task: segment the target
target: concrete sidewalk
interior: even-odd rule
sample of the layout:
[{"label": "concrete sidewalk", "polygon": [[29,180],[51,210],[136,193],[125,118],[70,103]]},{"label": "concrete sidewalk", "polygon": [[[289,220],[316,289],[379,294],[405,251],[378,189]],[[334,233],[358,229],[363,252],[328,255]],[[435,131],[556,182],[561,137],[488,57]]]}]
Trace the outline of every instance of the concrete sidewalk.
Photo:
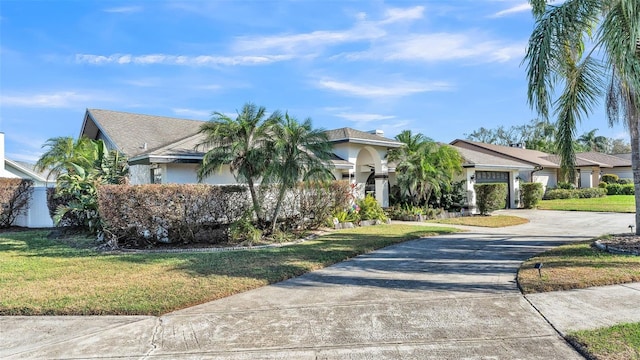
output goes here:
[{"label": "concrete sidewalk", "polygon": [[590,330],[603,327],[609,327],[618,323],[640,322],[640,282],[635,283],[598,287],[565,291],[531,294],[525,296],[536,309],[560,332],[564,335],[571,331],[584,330]]},{"label": "concrete sidewalk", "polygon": [[[143,358],[220,359],[457,359],[581,359],[580,355],[571,348],[547,321],[563,332],[575,325],[562,323],[576,318],[581,325],[594,316],[582,314],[583,309],[595,309],[603,315],[599,322],[638,321],[640,298],[638,284],[563,292],[522,296],[516,287],[515,276],[520,263],[534,254],[563,243],[588,239],[604,233],[625,231],[634,214],[571,213],[539,211],[517,211],[516,215],[529,217],[532,223],[503,229],[475,229],[469,232],[411,241],[385,248],[293,279],[158,317],[0,317],[0,359],[139,359]],[[557,317],[558,309],[577,311],[575,315]],[[604,313],[606,305],[624,312]]]}]

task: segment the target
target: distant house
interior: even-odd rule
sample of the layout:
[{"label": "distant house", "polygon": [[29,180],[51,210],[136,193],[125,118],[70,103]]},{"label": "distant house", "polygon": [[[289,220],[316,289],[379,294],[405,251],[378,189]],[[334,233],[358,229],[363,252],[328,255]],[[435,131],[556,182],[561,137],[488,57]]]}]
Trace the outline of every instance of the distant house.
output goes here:
[{"label": "distant house", "polygon": [[[87,108],[79,136],[103,140],[110,149],[115,149],[125,154],[128,158],[130,169],[130,184],[169,183],[197,183],[197,167],[201,162],[206,149],[197,149],[196,145],[203,141],[203,135],[198,133],[203,121],[191,120]],[[333,175],[336,179],[348,179],[356,183],[363,184],[366,192],[373,194],[382,206],[388,206],[389,184],[389,173],[386,157],[388,149],[400,147],[402,143],[384,137],[381,131],[366,132],[347,128],[326,131],[333,148],[334,155],[332,162],[334,166]],[[236,180],[227,165],[219,172],[204,179],[202,183],[213,184],[235,184]]]},{"label": "distant house", "polygon": [[[468,203],[470,208],[475,208],[475,193],[472,186],[476,183],[497,182],[503,182],[508,185],[507,208],[518,208],[519,190],[519,181],[538,182],[542,184],[544,188],[557,186],[561,166],[559,156],[535,150],[526,149],[520,145],[504,146],[457,139],[449,144],[458,149],[464,159],[462,179],[466,180]],[[631,161],[622,157],[593,152],[576,153],[576,164],[577,186],[581,188],[597,187],[603,174],[615,174],[622,178],[632,178]]]},{"label": "distant house", "polygon": [[28,205],[26,212],[18,217],[13,225],[33,228],[48,227],[54,226],[48,210],[47,201],[47,188],[55,186],[55,180],[48,180],[44,174],[36,172],[31,164],[14,161],[5,158],[4,145],[4,133],[0,133],[0,177],[29,179],[33,181],[33,192]]}]

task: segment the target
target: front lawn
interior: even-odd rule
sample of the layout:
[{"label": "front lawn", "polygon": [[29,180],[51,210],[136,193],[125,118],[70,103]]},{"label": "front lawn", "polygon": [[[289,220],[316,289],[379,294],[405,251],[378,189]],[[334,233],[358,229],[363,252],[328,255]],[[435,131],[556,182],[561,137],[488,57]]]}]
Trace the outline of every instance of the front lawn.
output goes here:
[{"label": "front lawn", "polygon": [[139,254],[100,254],[83,245],[87,240],[59,241],[47,239],[44,231],[31,231],[0,234],[0,315],[61,315],[126,314],[157,315],[224,297],[287,279],[387,246],[420,237],[455,232],[450,228],[404,225],[381,225],[338,231],[297,245],[259,250],[203,253]]},{"label": "front lawn", "polygon": [[[593,241],[589,241],[560,246],[529,259],[521,265],[518,274],[518,282],[523,292],[529,293],[575,289],[640,281],[640,256],[611,254],[591,247]],[[535,263],[542,263],[541,276],[534,267]]]},{"label": "front lawn", "polygon": [[635,213],[635,197],[632,195],[609,195],[609,196],[598,198],[574,199],[567,199],[545,200],[540,201],[538,205],[538,209],[551,210],[574,211],[612,212],[631,213]]},{"label": "front lawn", "polygon": [[521,217],[505,215],[496,215],[492,216],[469,216],[454,218],[434,220],[430,220],[430,222],[440,223],[444,224],[461,225],[485,227],[495,228],[518,225],[528,223],[530,220]]},{"label": "front lawn", "polygon": [[586,331],[580,331],[574,332],[568,335],[568,339],[572,342],[578,344],[590,354],[600,360],[615,360],[619,359],[636,360],[640,360],[640,323],[629,323],[616,325],[612,327]]}]

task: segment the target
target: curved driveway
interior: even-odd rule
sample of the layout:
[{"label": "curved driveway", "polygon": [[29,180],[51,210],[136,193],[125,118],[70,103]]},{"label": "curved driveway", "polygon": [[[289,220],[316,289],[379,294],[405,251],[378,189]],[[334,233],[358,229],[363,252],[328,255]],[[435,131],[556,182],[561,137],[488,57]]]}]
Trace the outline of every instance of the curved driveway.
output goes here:
[{"label": "curved driveway", "polygon": [[537,211],[508,211],[531,219],[530,224],[498,229],[473,228],[469,232],[412,241],[390,247],[293,279],[159,317],[0,317],[0,358],[138,358],[303,359],[568,359],[581,358],[555,331],[518,291],[515,281],[516,271],[523,260],[547,248],[568,242],[586,239],[609,232],[625,232],[634,219],[632,214]]}]

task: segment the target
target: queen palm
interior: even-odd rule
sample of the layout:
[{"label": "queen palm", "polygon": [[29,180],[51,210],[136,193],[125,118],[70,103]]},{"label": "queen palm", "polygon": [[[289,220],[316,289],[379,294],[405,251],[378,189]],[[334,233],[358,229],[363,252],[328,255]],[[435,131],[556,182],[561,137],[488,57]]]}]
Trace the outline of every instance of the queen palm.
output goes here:
[{"label": "queen palm", "polygon": [[[577,124],[585,117],[591,114],[594,106],[604,95],[609,125],[615,124],[622,117],[630,133],[632,152],[632,165],[635,188],[636,210],[636,233],[640,236],[640,139],[639,135],[640,109],[639,93],[640,85],[640,0],[568,0],[558,5],[549,5],[550,0],[530,0],[536,20],[536,25],[529,40],[526,56],[528,83],[528,102],[547,120],[552,110],[557,117],[558,132],[556,140],[564,172],[574,179],[575,152],[573,145]],[[556,86],[562,87],[559,96],[553,101],[553,91]]]},{"label": "queen palm", "polygon": [[293,189],[300,180],[327,180],[331,178],[330,174],[332,149],[325,131],[314,129],[310,118],[305,119],[301,124],[298,120],[286,113],[284,118],[273,129],[273,159],[268,172],[268,179],[280,185],[272,219],[272,231],[275,231],[282,204],[287,191]]},{"label": "queen palm", "polygon": [[230,169],[237,181],[247,183],[253,204],[253,209],[260,224],[264,221],[261,205],[256,191],[255,186],[266,173],[272,158],[271,149],[272,145],[271,132],[281,116],[279,112],[275,112],[268,116],[265,107],[259,107],[251,103],[246,103],[234,120],[221,112],[215,112],[210,120],[201,126],[200,131],[205,137],[198,147],[208,149],[198,170],[198,179],[201,181],[206,177],[215,172],[220,171],[223,165],[229,165]]}]

